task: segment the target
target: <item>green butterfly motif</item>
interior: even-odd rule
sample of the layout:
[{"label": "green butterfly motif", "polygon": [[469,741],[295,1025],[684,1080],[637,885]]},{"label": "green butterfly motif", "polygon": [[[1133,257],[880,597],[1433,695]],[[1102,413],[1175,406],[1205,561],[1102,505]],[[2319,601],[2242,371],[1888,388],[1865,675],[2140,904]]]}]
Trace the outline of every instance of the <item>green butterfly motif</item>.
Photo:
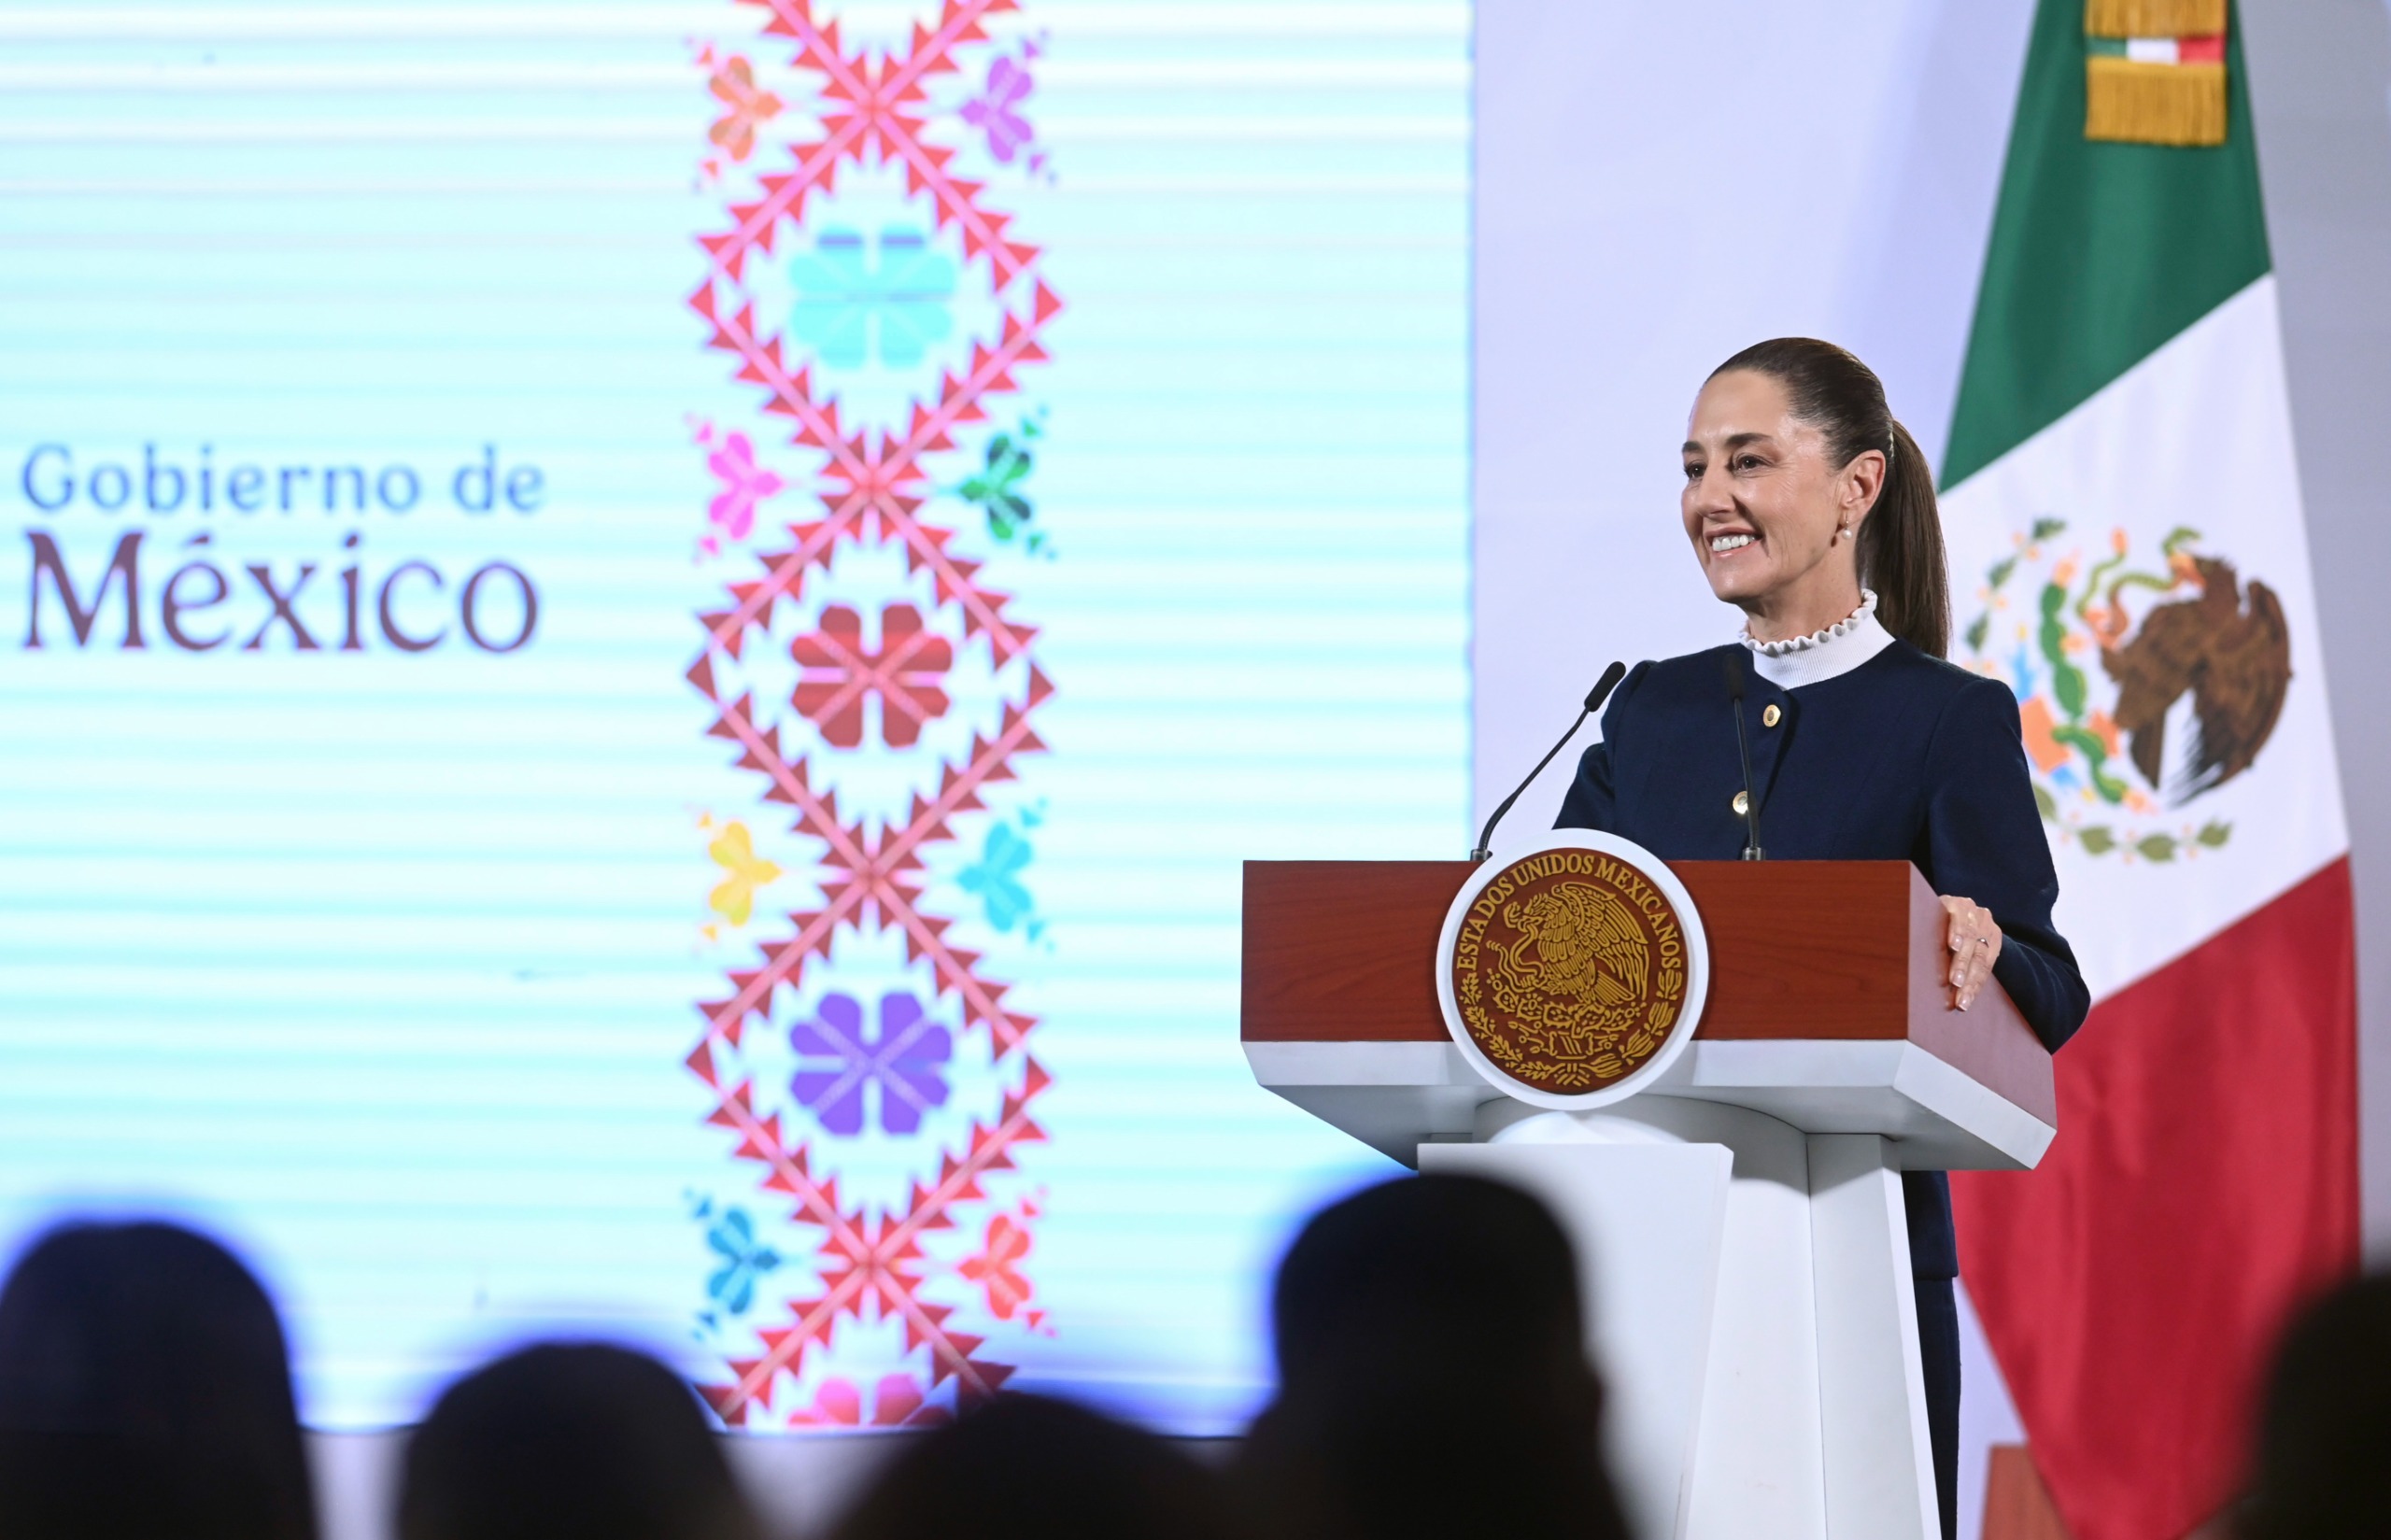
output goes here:
[{"label": "green butterfly motif", "polygon": [[982,510],[993,537],[1008,544],[1020,537],[1024,549],[1034,554],[1045,547],[1044,532],[1028,530],[1035,510],[1026,494],[1025,483],[1035,463],[1031,446],[1043,433],[1039,417],[1026,417],[1013,431],[995,433],[984,449],[983,467],[955,488],[959,497]]}]

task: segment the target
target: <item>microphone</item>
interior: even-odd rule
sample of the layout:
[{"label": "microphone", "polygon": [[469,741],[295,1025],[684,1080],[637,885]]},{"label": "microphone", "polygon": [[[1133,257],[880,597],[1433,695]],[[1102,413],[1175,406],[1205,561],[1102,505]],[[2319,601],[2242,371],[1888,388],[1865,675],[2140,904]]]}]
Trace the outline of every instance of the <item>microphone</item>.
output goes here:
[{"label": "microphone", "polygon": [[1754,792],[1747,733],[1742,710],[1745,698],[1745,680],[1741,658],[1742,647],[1738,645],[1722,654],[1722,667],[1735,719],[1736,737],[1744,788],[1745,814],[1747,826],[1747,842],[1741,857],[1746,860],[1764,860],[1758,826],[1758,801]]},{"label": "microphone", "polygon": [[1567,731],[1538,762],[1528,777],[1500,803],[1488,819],[1469,857],[1472,862],[1482,862],[1491,856],[1491,837],[1496,826],[1528,787],[1574,736],[1589,716],[1599,710],[1627,672],[1624,663],[1615,660],[1606,669],[1585,699],[1582,711]]}]

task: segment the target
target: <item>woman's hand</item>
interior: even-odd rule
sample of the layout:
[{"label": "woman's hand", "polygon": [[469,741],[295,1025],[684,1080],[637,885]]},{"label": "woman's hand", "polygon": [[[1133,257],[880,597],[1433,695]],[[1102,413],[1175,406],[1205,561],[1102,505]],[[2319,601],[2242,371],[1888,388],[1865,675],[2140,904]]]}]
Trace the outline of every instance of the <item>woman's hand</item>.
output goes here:
[{"label": "woman's hand", "polygon": [[1965,897],[1945,897],[1940,899],[1949,916],[1945,940],[1952,954],[1949,982],[1954,989],[1956,1006],[1962,1010],[1969,1009],[1990,973],[2002,946],[2002,934],[1989,911]]}]

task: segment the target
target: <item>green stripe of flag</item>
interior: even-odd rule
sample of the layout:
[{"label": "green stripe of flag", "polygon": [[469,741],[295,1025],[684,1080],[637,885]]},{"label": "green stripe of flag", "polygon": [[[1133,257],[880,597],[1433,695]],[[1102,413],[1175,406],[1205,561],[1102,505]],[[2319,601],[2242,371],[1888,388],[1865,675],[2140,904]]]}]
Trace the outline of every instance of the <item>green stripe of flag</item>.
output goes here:
[{"label": "green stripe of flag", "polygon": [[1955,486],[2068,413],[2271,268],[2237,19],[2228,25],[2228,134],[2225,145],[2199,149],[2086,140],[2086,47],[2082,0],[2040,0],[1944,468],[1944,485]]}]

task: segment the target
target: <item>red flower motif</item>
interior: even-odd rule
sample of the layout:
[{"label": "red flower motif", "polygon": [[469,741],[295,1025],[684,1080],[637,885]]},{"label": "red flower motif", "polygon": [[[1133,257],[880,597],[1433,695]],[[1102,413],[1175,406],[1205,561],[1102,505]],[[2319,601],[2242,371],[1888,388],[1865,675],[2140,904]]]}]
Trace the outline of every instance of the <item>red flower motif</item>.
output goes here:
[{"label": "red flower motif", "polygon": [[756,86],[751,64],[743,56],[732,56],[716,69],[709,80],[709,92],[727,106],[725,115],[709,128],[708,138],[722,148],[734,162],[746,160],[754,146],[757,128],[781,112],[785,106],[777,96]]},{"label": "red flower motif", "polygon": [[1033,1287],[1016,1266],[1031,1248],[1031,1236],[1026,1225],[1008,1214],[998,1214],[989,1222],[982,1252],[962,1262],[958,1270],[964,1278],[983,1287],[991,1313],[1001,1321],[1009,1321],[1030,1301]]},{"label": "red flower motif", "polygon": [[811,1406],[793,1413],[788,1420],[791,1426],[855,1427],[890,1427],[943,1423],[951,1419],[945,1408],[926,1405],[922,1391],[911,1376],[894,1373],[880,1379],[874,1389],[872,1408],[867,1424],[862,1392],[856,1384],[843,1378],[828,1378],[820,1387]]},{"label": "red flower motif", "polygon": [[864,699],[874,694],[881,699],[881,741],[894,749],[915,745],[924,724],[943,714],[951,704],[940,683],[953,665],[954,650],[947,639],[926,630],[919,612],[911,602],[884,605],[881,615],[881,648],[876,654],[864,651],[861,616],[852,608],[839,604],[824,610],[819,632],[797,640],[790,650],[801,671],[791,699],[794,708],[817,724],[824,740],[834,747],[854,749],[862,742]]}]

